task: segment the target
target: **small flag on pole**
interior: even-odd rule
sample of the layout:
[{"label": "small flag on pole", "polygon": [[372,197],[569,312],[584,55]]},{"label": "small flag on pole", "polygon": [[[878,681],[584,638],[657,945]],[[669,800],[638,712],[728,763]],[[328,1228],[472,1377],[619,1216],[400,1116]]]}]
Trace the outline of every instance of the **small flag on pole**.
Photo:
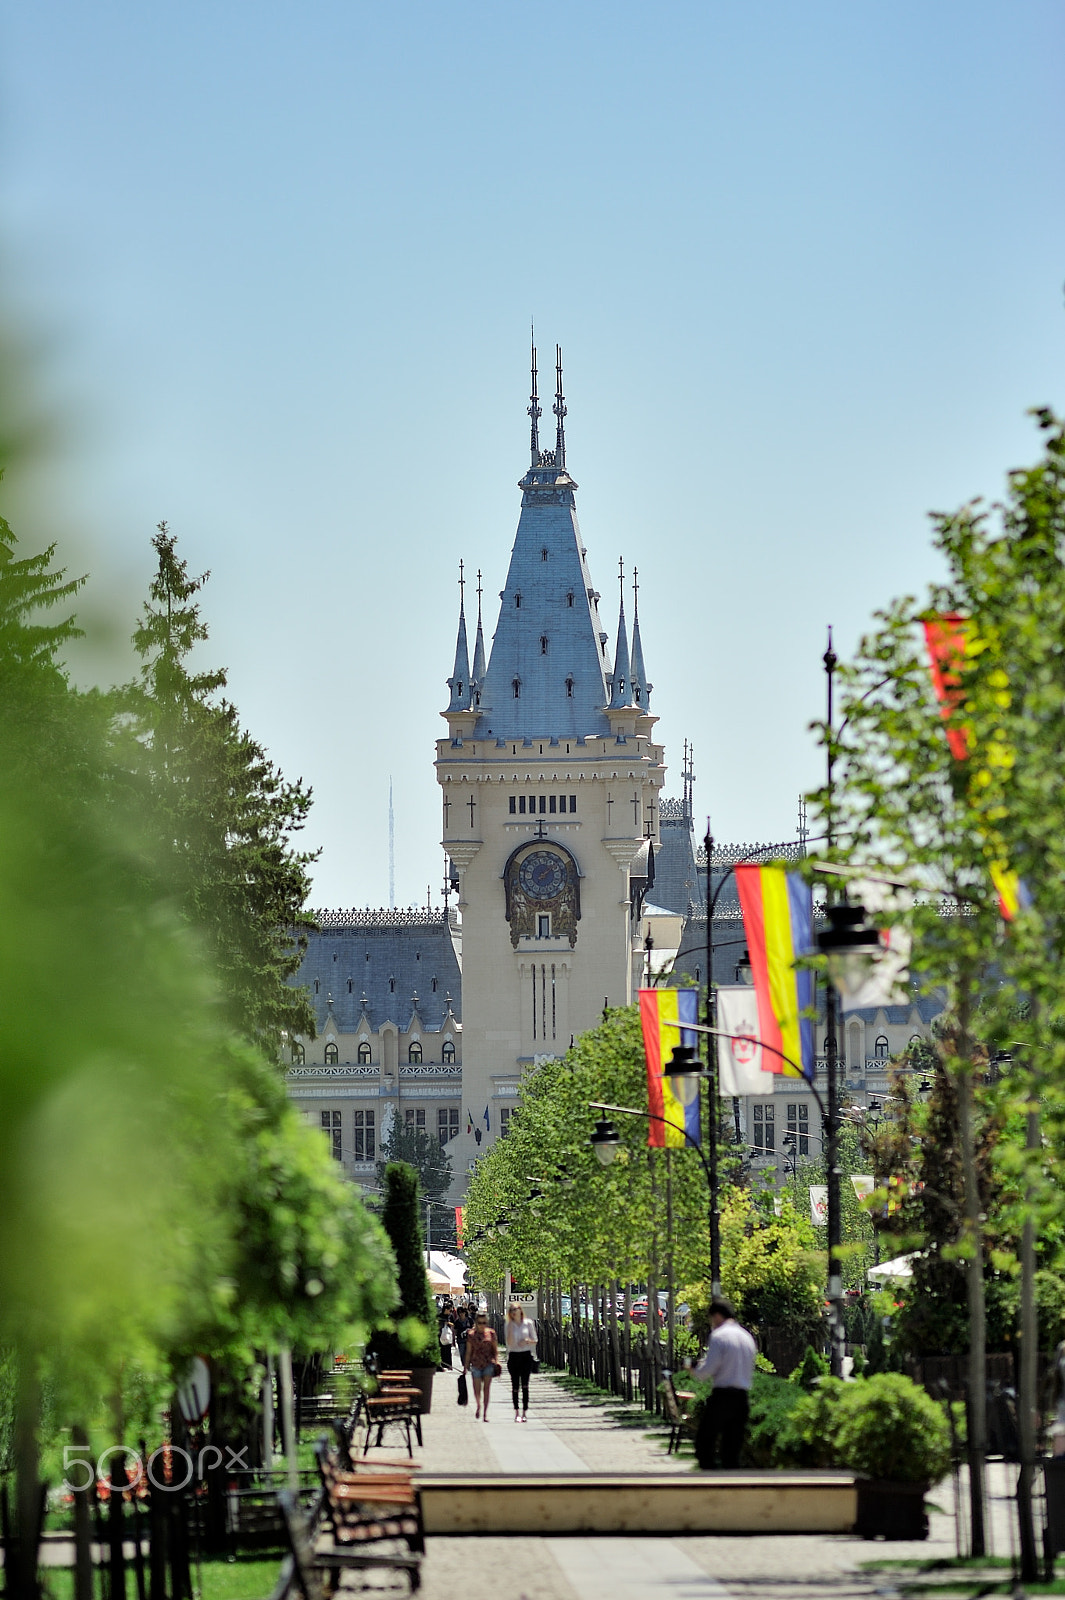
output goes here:
[{"label": "small flag on pole", "polygon": [[812,893],[799,874],[775,866],[741,865],[734,868],[758,1005],[759,1038],[763,1048],[763,1070],[814,1079],[814,1025],[811,1015],[814,999],[813,971],[797,967],[796,961],[812,949]]},{"label": "small flag on pole", "polygon": [[698,1037],[691,1029],[676,1025],[697,1022],[698,996],[696,989],[640,989],[639,1000],[647,1069],[649,1122],[648,1145],[654,1148],[677,1147],[700,1143],[700,1106],[698,1093],[687,1106],[676,1096],[662,1069],[670,1062],[676,1044],[696,1046]]}]

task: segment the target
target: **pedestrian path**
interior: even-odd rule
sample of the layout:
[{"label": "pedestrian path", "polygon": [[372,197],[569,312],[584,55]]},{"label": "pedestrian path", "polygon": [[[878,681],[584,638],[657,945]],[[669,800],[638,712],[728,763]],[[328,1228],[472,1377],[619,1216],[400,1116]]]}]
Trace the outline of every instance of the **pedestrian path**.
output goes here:
[{"label": "pedestrian path", "polygon": [[[932,1538],[920,1544],[868,1544],[849,1536],[533,1537],[430,1538],[420,1600],[508,1600],[741,1600],[891,1600],[898,1595],[889,1575],[862,1572],[860,1564],[882,1558],[931,1560],[956,1554],[949,1482],[934,1496],[944,1513],[932,1517]],[[532,1378],[528,1423],[515,1425],[507,1376],[495,1381],[487,1424],[475,1420],[473,1402],[465,1409],[456,1405],[455,1374],[438,1375],[420,1463],[430,1472],[510,1475],[559,1472],[673,1472],[692,1466],[690,1455],[678,1462],[642,1428],[621,1426],[615,1418],[627,1408],[575,1395],[544,1373]],[[991,1468],[992,1508],[996,1553],[1008,1554],[1009,1468]]]}]

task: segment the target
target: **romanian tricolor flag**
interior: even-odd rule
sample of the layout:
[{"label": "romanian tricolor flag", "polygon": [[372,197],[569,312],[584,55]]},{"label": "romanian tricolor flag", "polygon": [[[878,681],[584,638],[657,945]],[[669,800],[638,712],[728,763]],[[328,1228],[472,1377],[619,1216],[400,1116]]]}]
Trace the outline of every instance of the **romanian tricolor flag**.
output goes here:
[{"label": "romanian tricolor flag", "polygon": [[734,868],[758,1005],[760,1040],[764,1048],[761,1070],[814,1079],[814,1024],[811,1016],[804,1016],[814,1005],[814,975],[810,969],[796,967],[797,959],[812,952],[812,893],[799,874],[775,866],[741,865]]},{"label": "romanian tricolor flag", "polygon": [[695,989],[640,989],[639,1000],[647,1069],[649,1122],[648,1145],[655,1148],[678,1147],[700,1143],[700,1101],[697,1093],[690,1104],[684,1105],[674,1093],[668,1079],[663,1077],[663,1068],[671,1060],[674,1047],[679,1044],[697,1046],[698,1036],[689,1028],[676,1025],[697,1022],[698,994]]},{"label": "romanian tricolor flag", "polygon": [[[975,656],[985,647],[972,620],[954,612],[925,619],[924,630],[934,689],[946,727],[951,754],[960,762],[967,761],[976,746],[972,727],[958,720],[964,704],[963,674],[967,660]],[[1020,909],[1031,904],[1031,896],[1024,882],[1010,866],[1004,842],[992,824],[985,831],[989,870],[1004,921],[1012,921]],[[1013,752],[1002,739],[990,741],[985,751],[977,752],[972,789],[974,795],[998,789],[1013,765]],[[1009,684],[1004,672],[990,680],[1004,710],[1009,704]]]}]

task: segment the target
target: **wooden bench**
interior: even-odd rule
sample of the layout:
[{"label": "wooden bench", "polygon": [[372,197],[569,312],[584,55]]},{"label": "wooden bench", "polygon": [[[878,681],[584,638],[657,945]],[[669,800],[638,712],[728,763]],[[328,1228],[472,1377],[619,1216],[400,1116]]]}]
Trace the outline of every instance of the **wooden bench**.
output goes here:
[{"label": "wooden bench", "polygon": [[346,1470],[331,1453],[323,1438],[314,1448],[323,1491],[322,1514],[330,1523],[337,1546],[348,1547],[382,1539],[403,1539],[411,1552],[424,1553],[424,1528],[419,1494],[413,1483],[413,1468],[405,1461],[359,1461],[354,1471]]},{"label": "wooden bench", "polygon": [[[330,1543],[323,1547],[323,1536],[329,1532],[320,1513],[308,1520],[293,1492],[285,1489],[278,1498],[290,1550],[270,1600],[286,1600],[297,1589],[306,1600],[325,1600],[342,1588],[347,1592],[356,1586],[349,1580],[365,1575],[389,1572],[403,1580],[412,1593],[419,1588],[421,1555],[394,1548],[367,1548],[367,1543],[398,1543],[394,1536],[382,1533],[379,1539],[365,1541],[360,1548],[349,1548]],[[379,1584],[374,1582],[373,1588],[379,1592]]]},{"label": "wooden bench", "polygon": [[685,1438],[694,1438],[696,1427],[694,1420],[681,1409],[681,1400],[687,1402],[696,1399],[694,1394],[686,1391],[681,1393],[676,1390],[672,1376],[667,1373],[663,1378],[660,1389],[665,1417],[670,1427],[670,1434],[667,1449],[667,1454],[679,1453],[681,1444]]}]

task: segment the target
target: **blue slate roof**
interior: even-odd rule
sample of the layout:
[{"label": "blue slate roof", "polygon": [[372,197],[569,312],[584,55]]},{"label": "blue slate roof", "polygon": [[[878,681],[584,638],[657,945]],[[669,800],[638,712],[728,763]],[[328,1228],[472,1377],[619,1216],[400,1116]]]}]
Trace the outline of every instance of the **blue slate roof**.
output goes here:
[{"label": "blue slate roof", "polygon": [[681,801],[666,798],[659,802],[660,843],[655,854],[655,879],[654,898],[657,905],[675,913],[687,915],[691,904],[704,903],[704,883],[696,862],[690,810]]},{"label": "blue slate roof", "polygon": [[354,1032],[364,1008],[373,1030],[389,1020],[406,1031],[413,1013],[412,997],[417,993],[417,1009],[423,1032],[440,1031],[446,1014],[448,993],[456,1019],[461,1016],[461,976],[450,925],[441,911],[355,910],[315,913],[322,927],[308,936],[308,948],[298,973],[290,980],[295,987],[306,987],[321,1030],[330,1007],[341,1032]]},{"label": "blue slate roof", "polygon": [[523,489],[522,507],[480,700],[481,714],[474,737],[513,740],[550,737],[567,738],[608,734],[605,636],[575,512],[575,483],[563,465],[555,466],[556,452],[543,452],[518,485]]}]

